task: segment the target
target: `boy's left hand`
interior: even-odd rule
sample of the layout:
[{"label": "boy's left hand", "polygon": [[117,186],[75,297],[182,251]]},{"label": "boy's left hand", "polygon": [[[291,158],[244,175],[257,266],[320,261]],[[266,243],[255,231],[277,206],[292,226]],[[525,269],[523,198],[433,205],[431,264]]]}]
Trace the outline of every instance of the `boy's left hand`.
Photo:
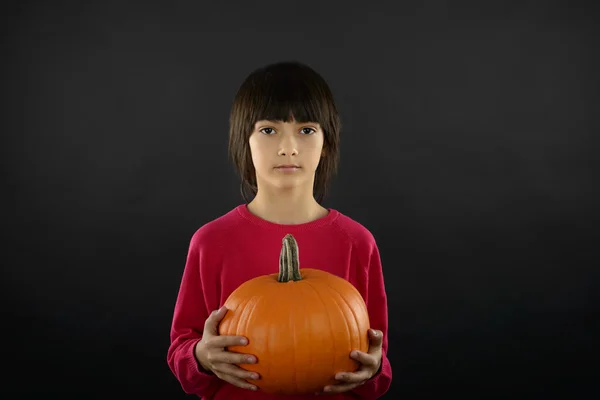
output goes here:
[{"label": "boy's left hand", "polygon": [[383,333],[381,331],[370,329],[369,334],[370,343],[368,353],[366,353],[356,350],[352,351],[350,356],[361,364],[359,368],[354,372],[344,372],[336,374],[335,379],[344,383],[326,386],[323,393],[339,393],[349,391],[366,382],[378,372],[381,364],[382,354]]}]

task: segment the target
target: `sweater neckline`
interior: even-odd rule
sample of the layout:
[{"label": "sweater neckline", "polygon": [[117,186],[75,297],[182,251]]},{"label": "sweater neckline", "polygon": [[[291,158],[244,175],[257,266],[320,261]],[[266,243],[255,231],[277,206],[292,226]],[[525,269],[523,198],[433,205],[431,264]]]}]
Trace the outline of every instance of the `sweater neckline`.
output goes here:
[{"label": "sweater neckline", "polygon": [[268,229],[277,230],[300,231],[324,226],[330,224],[338,217],[339,213],[337,210],[330,208],[325,208],[328,210],[328,214],[318,219],[309,222],[297,224],[279,224],[265,220],[251,213],[248,209],[246,204],[241,204],[235,208],[240,216],[255,225]]}]

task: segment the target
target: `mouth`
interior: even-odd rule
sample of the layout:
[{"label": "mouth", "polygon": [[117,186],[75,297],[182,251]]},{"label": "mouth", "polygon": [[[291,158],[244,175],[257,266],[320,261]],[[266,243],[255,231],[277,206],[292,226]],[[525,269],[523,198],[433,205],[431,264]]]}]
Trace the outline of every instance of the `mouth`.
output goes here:
[{"label": "mouth", "polygon": [[287,164],[283,165],[280,165],[275,168],[290,168],[288,169],[295,168],[301,168],[298,165],[294,164]]},{"label": "mouth", "polygon": [[284,172],[293,172],[298,170],[301,168],[297,165],[293,164],[288,164],[286,165],[280,165],[274,168],[276,169],[276,170]]}]

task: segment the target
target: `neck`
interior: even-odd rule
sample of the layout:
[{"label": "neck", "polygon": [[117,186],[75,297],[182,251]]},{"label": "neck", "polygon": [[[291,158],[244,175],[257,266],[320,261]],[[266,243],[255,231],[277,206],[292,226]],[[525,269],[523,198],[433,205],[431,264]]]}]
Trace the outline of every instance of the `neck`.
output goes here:
[{"label": "neck", "polygon": [[267,221],[279,224],[288,224],[295,225],[314,221],[327,215],[328,210],[321,206],[314,198],[311,193],[296,191],[292,190],[274,193],[268,191],[263,189],[259,189],[254,199],[248,205],[248,210],[253,214]]}]

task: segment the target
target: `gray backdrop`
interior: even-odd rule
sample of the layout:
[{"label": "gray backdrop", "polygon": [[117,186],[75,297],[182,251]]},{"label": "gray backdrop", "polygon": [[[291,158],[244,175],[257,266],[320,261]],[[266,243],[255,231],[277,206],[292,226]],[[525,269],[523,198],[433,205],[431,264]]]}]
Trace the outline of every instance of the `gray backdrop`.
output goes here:
[{"label": "gray backdrop", "polygon": [[341,168],[326,203],[369,227],[380,247],[389,299],[389,355],[395,377],[386,399],[425,398],[433,394],[543,398],[564,392],[577,399],[594,377],[592,343],[598,332],[598,191],[598,43],[592,2],[475,2],[411,1],[380,3],[314,2],[90,1],[13,2],[6,5],[2,28],[3,99],[2,140],[3,233],[2,268],[4,382],[0,391],[95,394],[162,393],[163,398],[185,398],[165,361],[172,313],[191,235],[198,227],[241,203],[239,182],[227,157],[228,111],[235,92],[249,71],[276,60],[299,60],[312,66],[328,80],[335,94],[343,120]]}]

